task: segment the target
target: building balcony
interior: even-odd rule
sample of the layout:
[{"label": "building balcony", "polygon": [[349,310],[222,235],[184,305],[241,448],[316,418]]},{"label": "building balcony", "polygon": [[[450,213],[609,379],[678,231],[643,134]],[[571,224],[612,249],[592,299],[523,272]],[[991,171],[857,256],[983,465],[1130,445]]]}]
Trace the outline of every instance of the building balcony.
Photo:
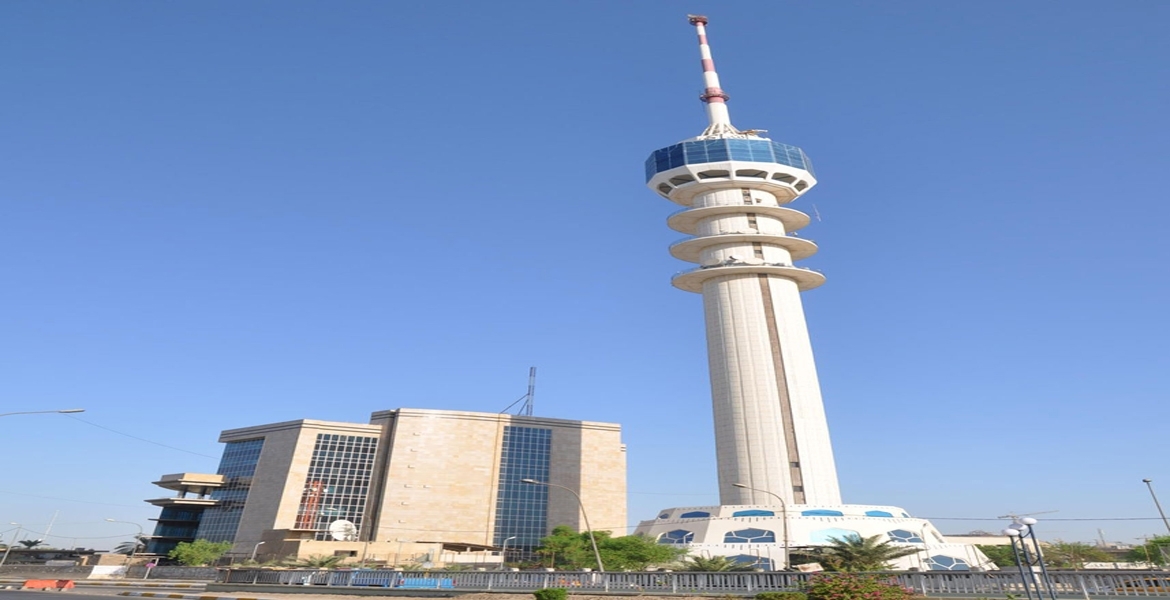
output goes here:
[{"label": "building balcony", "polygon": [[672,279],[672,285],[685,291],[701,293],[704,282],[719,277],[762,274],[786,278],[794,281],[800,291],[813,289],[823,284],[827,278],[821,273],[811,269],[780,263],[753,263],[728,261],[717,265],[705,266],[676,274]]},{"label": "building balcony", "polygon": [[207,507],[219,505],[219,500],[206,497],[202,498],[188,497],[167,497],[147,500],[145,501],[155,506],[164,508],[171,507]]},{"label": "building balcony", "polygon": [[204,495],[215,489],[222,487],[225,481],[225,476],[217,474],[185,473],[163,475],[158,481],[153,482],[156,486],[183,493],[194,493],[200,495]]},{"label": "building balcony", "polygon": [[695,263],[699,262],[702,250],[717,245],[736,243],[742,243],[746,244],[757,243],[784,248],[790,253],[792,260],[799,260],[811,256],[817,252],[818,246],[812,241],[788,235],[753,232],[748,231],[686,238],[671,245],[670,250],[671,255],[681,260]]},{"label": "building balcony", "polygon": [[750,205],[725,205],[694,208],[688,208],[674,212],[667,218],[667,225],[671,228],[682,233],[695,234],[700,221],[711,217],[728,214],[741,214],[752,213],[778,219],[782,222],[786,231],[791,233],[807,226],[810,222],[810,217],[804,213],[793,209],[776,206]]}]

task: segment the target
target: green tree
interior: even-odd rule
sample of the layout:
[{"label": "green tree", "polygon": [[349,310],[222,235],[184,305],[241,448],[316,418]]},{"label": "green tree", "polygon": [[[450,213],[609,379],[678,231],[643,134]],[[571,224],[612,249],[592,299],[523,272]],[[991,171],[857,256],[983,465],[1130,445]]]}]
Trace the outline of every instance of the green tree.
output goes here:
[{"label": "green tree", "polygon": [[212,542],[205,539],[198,539],[192,542],[181,542],[169,552],[168,557],[177,561],[186,566],[206,566],[217,560],[233,547],[231,542]]},{"label": "green tree", "polygon": [[982,552],[996,565],[1000,567],[1013,567],[1018,565],[1011,545],[975,545]]},{"label": "green tree", "polygon": [[1046,565],[1050,568],[1075,569],[1083,569],[1086,562],[1111,562],[1115,560],[1112,555],[1092,545],[1081,542],[1070,542],[1056,541],[1046,545],[1042,545],[1041,551]]},{"label": "green tree", "polygon": [[44,544],[44,541],[39,539],[29,539],[27,540],[19,540],[18,543],[22,545],[27,549],[32,549]]},{"label": "green tree", "polygon": [[915,595],[910,589],[901,587],[896,581],[890,581],[871,575],[843,573],[822,574],[818,573],[808,580],[805,590],[809,600],[853,600],[857,599],[876,600],[911,600]]},{"label": "green tree", "polygon": [[643,570],[650,566],[673,563],[686,553],[687,549],[668,544],[661,544],[642,535],[635,535],[612,537],[606,532],[594,532],[602,534],[597,536],[598,549],[606,570]]},{"label": "green tree", "polygon": [[1157,565],[1166,565],[1168,556],[1170,556],[1170,536],[1163,536],[1152,537],[1142,545],[1134,548],[1125,556],[1126,560],[1134,562],[1148,562]]},{"label": "green tree", "polygon": [[580,534],[575,532],[567,526],[557,526],[552,531],[550,535],[540,540],[540,545],[535,552],[546,560],[549,567],[570,569],[579,569],[591,560],[591,548],[587,534]]},{"label": "green tree", "polygon": [[[659,544],[641,535],[612,538],[608,531],[594,531],[594,536],[606,570],[642,570],[649,566],[674,562],[685,553],[685,549],[669,545]],[[542,539],[536,553],[545,558],[545,563],[552,567],[573,570],[585,568],[598,569],[593,552],[589,532],[575,532],[567,526],[557,526],[548,537]]]},{"label": "green tree", "polygon": [[890,569],[890,562],[898,558],[918,553],[918,548],[900,548],[880,539],[884,536],[880,534],[865,538],[853,535],[842,538],[830,537],[830,545],[820,548],[817,554],[827,569],[837,571],[881,571]]},{"label": "green tree", "polygon": [[713,556],[709,557],[696,556],[686,558],[681,564],[681,570],[697,572],[719,572],[742,571],[752,571],[753,567],[736,562],[725,556]]}]

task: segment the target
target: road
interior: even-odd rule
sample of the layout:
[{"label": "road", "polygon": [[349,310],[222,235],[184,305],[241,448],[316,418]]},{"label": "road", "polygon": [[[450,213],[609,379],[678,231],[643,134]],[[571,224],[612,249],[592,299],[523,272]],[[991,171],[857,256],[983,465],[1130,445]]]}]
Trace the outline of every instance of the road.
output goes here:
[{"label": "road", "polygon": [[111,598],[121,598],[116,595],[118,590],[112,590],[108,593],[104,594],[89,592],[80,592],[75,589],[62,592],[43,591],[35,590],[20,591],[16,590],[0,590],[0,600],[32,600],[33,597],[41,597],[42,599],[49,594],[58,594],[67,595],[70,599],[87,600],[111,600]]}]

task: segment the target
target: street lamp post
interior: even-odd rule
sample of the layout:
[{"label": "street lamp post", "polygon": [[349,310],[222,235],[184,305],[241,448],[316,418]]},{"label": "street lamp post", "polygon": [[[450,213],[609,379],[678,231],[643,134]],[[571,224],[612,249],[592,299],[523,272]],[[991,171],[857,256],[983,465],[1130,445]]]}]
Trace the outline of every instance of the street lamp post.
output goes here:
[{"label": "street lamp post", "polygon": [[1019,569],[1024,590],[1029,600],[1033,600],[1033,587],[1035,592],[1035,600],[1043,600],[1046,595],[1052,600],[1056,600],[1055,588],[1049,576],[1038,539],[1035,533],[1036,518],[1027,517],[1016,517],[1011,525],[1003,530],[1003,534],[1009,537]]},{"label": "street lamp post", "polygon": [[511,540],[517,539],[517,536],[511,536],[503,540],[501,555],[502,556],[500,570],[504,570],[506,564],[507,558],[506,551],[507,553],[508,542]]},{"label": "street lamp post", "polygon": [[11,542],[8,545],[2,557],[0,557],[0,567],[5,564],[11,550],[16,543],[22,529],[22,527],[19,523],[12,522],[11,525],[15,525],[17,526]]},{"label": "street lamp post", "polygon": [[593,531],[590,525],[588,517],[582,500],[579,494],[575,491],[567,487],[546,482],[542,482],[534,479],[521,479],[522,483],[560,488],[571,493],[578,501],[589,537],[598,567],[599,572],[605,572]]},{"label": "street lamp post", "polygon": [[128,556],[127,563],[126,562],[127,571],[126,575],[128,576],[129,570],[133,563],[133,559],[137,551],[139,545],[145,537],[142,527],[138,524],[133,522],[121,521],[110,518],[104,519],[108,522],[128,524],[134,525],[138,529],[138,533],[134,539],[134,543]]},{"label": "street lamp post", "polygon": [[0,417],[13,415],[32,414],[37,414],[58,413],[63,414],[84,412],[86,409],[61,409],[57,410],[50,410],[28,411],[11,412],[5,413],[0,413]]},{"label": "street lamp post", "polygon": [[1169,533],[1170,531],[1170,520],[1168,520],[1166,515],[1162,508],[1156,495],[1152,487],[1152,479],[1146,478],[1142,480],[1147,486],[1157,509]]},{"label": "street lamp post", "polygon": [[735,487],[763,493],[770,495],[780,502],[782,517],[782,526],[783,558],[784,570],[790,569],[789,540],[789,533],[787,503],[781,496],[770,491],[750,487],[742,483],[732,483],[733,487]]},{"label": "street lamp post", "polygon": [[261,541],[254,545],[253,551],[251,553],[250,560],[254,562],[256,559],[257,552],[260,546],[267,542]]}]

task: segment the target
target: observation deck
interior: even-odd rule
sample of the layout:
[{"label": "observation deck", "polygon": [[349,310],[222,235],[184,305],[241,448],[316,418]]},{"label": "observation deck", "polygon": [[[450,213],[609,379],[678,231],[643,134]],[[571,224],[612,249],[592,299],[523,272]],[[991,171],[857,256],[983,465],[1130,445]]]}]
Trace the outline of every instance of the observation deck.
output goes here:
[{"label": "observation deck", "polygon": [[701,292],[703,283],[718,277],[759,274],[780,277],[794,281],[800,291],[816,288],[825,282],[825,275],[790,263],[814,255],[819,248],[814,242],[796,236],[794,232],[807,226],[811,219],[804,213],[784,206],[817,184],[810,160],[800,148],[759,137],[703,139],[686,141],[654,151],[645,162],[647,184],[661,195],[687,208],[669,215],[667,223],[673,230],[693,235],[670,246],[671,255],[681,260],[702,264],[697,268],[677,274],[672,280],[674,286],[686,291]]},{"label": "observation deck", "polygon": [[653,151],[645,163],[647,185],[663,196],[683,206],[691,206],[695,195],[706,191],[744,186],[762,190],[773,194],[781,204],[789,202],[817,184],[811,162],[800,148],[763,138],[727,139],[687,141]]}]

